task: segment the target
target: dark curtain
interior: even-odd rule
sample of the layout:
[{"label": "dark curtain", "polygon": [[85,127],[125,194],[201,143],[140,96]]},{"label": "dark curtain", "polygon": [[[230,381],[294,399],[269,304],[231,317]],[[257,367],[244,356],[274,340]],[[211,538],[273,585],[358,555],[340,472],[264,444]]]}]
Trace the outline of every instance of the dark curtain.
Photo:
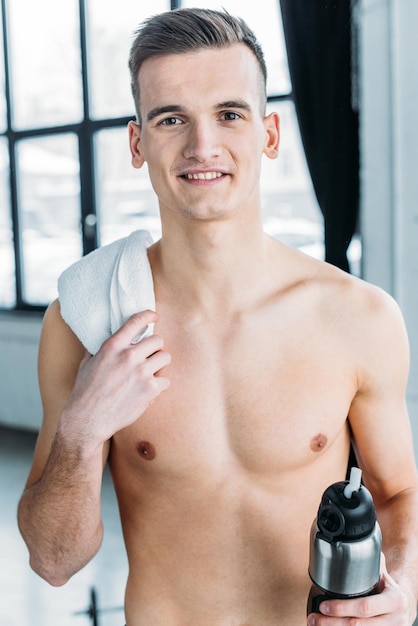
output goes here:
[{"label": "dark curtain", "polygon": [[322,0],[278,0],[281,8],[294,101],[305,153],[314,188],[324,219],[325,247],[325,260],[349,272],[347,249],[356,228],[359,203],[359,157],[358,112],[352,108],[352,39],[351,0],[337,0],[333,2]]}]

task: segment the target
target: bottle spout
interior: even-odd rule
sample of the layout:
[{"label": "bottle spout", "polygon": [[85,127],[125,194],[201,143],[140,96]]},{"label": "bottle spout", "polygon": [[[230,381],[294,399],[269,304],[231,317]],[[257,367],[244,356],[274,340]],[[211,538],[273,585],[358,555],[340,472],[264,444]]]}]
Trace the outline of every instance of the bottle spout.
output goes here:
[{"label": "bottle spout", "polygon": [[352,467],[351,469],[349,481],[345,487],[343,493],[347,499],[351,499],[353,493],[359,491],[361,486],[361,479],[362,473],[361,469],[356,467]]}]

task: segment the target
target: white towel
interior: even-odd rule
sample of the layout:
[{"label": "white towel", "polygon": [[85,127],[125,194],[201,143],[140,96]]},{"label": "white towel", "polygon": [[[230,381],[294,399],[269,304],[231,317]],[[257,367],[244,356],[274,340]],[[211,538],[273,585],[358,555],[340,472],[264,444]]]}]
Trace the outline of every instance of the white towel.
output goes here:
[{"label": "white towel", "polygon": [[[62,317],[90,353],[95,354],[105,340],[121,327],[126,320],[134,313],[148,309],[155,310],[155,299],[152,274],[148,258],[147,249],[153,242],[149,232],[141,230],[135,231],[125,238],[117,240],[90,253],[72,265],[62,273],[58,280],[58,291]],[[146,335],[152,334],[153,329],[151,324],[147,330]]]}]

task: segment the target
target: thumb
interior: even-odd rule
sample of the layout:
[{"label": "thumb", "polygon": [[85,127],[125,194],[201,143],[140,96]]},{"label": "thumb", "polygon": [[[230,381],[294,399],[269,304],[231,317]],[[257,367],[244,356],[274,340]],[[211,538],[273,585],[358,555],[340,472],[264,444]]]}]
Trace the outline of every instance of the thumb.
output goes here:
[{"label": "thumb", "polygon": [[146,310],[140,312],[134,313],[107,341],[114,343],[126,345],[138,343],[149,325],[156,322],[158,318],[157,312],[150,310]]}]

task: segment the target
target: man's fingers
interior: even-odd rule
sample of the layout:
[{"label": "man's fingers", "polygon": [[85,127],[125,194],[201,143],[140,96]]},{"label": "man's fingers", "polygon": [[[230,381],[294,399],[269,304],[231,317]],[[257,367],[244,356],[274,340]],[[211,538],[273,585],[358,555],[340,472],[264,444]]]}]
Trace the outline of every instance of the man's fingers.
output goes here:
[{"label": "man's fingers", "polygon": [[[165,351],[159,350],[154,352],[147,358],[146,362],[146,366],[150,373],[154,375],[158,375],[158,372],[171,363],[171,355]],[[145,341],[150,342],[154,338],[149,338]]]},{"label": "man's fingers", "polygon": [[117,331],[116,331],[108,341],[108,342],[126,345],[132,344],[133,345],[139,343],[146,330],[149,325],[156,322],[158,318],[157,313],[151,310],[147,310],[133,314]]},{"label": "man's fingers", "polygon": [[[362,619],[367,620],[367,624],[381,624],[384,616],[386,616],[386,624],[404,624],[400,620],[400,615],[406,615],[407,607],[407,603],[406,598],[396,586],[386,584],[380,593],[362,598],[326,601],[322,603],[319,608],[322,614],[329,617],[342,618],[352,618],[357,617],[360,624]],[[317,619],[315,623],[321,625],[322,623],[321,619]]]}]

